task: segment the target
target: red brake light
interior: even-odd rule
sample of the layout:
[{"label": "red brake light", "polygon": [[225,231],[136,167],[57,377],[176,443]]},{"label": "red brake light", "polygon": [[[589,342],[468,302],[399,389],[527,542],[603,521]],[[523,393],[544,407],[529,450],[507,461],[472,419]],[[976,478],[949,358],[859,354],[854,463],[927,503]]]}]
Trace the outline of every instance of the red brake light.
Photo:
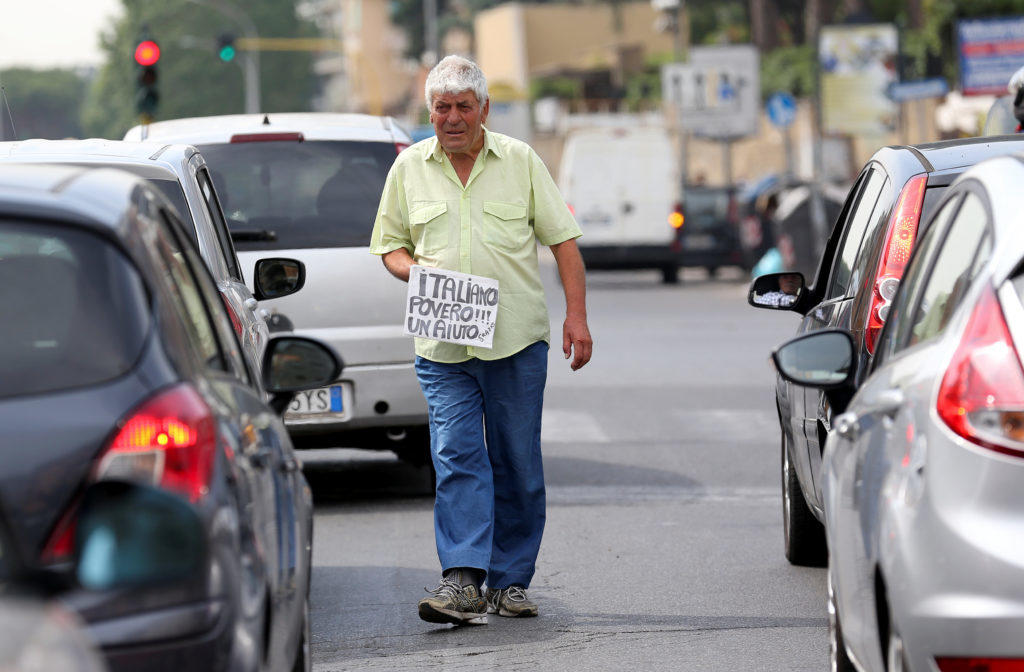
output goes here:
[{"label": "red brake light", "polygon": [[922,210],[927,174],[923,173],[914,176],[904,185],[888,225],[882,253],[875,275],[875,280],[865,335],[865,344],[869,353],[873,354],[878,337],[887,318],[890,305],[893,299],[915,243]]},{"label": "red brake light", "polygon": [[955,433],[977,445],[1006,454],[1024,457],[1024,374],[997,297],[992,287],[987,287],[972,313],[957,349],[943,378],[938,395],[937,410],[940,417]]},{"label": "red brake light", "polygon": [[[212,475],[217,441],[214,418],[208,406],[190,385],[180,384],[159,393],[145,402],[124,419],[114,437],[100,457],[91,477],[92,481],[118,479],[141,481],[179,492],[196,501],[207,493]],[[78,504],[77,499],[62,516],[54,528],[41,554],[42,562],[51,563],[69,560],[73,550]]]},{"label": "red brake light", "polygon": [[573,205],[569,203],[566,203],[568,209],[571,215],[575,216],[575,209]]},{"label": "red brake light", "polygon": [[395,144],[396,154],[400,154],[402,151],[410,146],[408,143],[396,142]]},{"label": "red brake light", "polygon": [[304,142],[304,135],[299,132],[278,132],[276,133],[261,133],[239,134],[231,135],[230,143],[262,142],[283,141],[287,141]]},{"label": "red brake light", "polygon": [[957,658],[941,657],[935,659],[940,672],[1024,672],[1024,659],[988,658]]},{"label": "red brake light", "polygon": [[94,473],[94,479],[114,478],[143,481],[185,494],[194,502],[207,493],[212,473],[217,442],[214,418],[209,408],[193,387],[181,384],[160,393],[135,410],[124,420],[118,433],[100,459]]},{"label": "red brake light", "polygon": [[243,334],[243,327],[240,320],[230,303],[226,295],[220,293],[233,328],[237,336],[241,338]]}]

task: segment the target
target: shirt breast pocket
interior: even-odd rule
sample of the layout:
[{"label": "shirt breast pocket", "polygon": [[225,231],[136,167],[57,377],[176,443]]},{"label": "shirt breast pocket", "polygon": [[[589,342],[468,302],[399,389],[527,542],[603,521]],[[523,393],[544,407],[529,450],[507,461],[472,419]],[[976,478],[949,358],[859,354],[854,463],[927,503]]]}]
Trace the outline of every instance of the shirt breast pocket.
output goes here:
[{"label": "shirt breast pocket", "polygon": [[484,219],[484,240],[491,246],[501,250],[513,252],[519,250],[529,242],[532,231],[527,219],[527,207],[523,205],[490,201],[485,201],[483,205]]},{"label": "shirt breast pocket", "polygon": [[436,253],[449,246],[449,230],[447,218],[442,216],[447,212],[447,203],[442,201],[422,204],[410,213],[410,224],[413,241],[417,253],[424,254]]}]

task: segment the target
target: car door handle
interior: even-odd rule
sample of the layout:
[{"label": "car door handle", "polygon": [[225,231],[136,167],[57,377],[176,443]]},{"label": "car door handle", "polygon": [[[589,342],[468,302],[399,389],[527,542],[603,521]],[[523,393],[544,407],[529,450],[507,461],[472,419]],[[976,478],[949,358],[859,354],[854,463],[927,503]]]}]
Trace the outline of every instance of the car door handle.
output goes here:
[{"label": "car door handle", "polygon": [[851,442],[856,441],[860,433],[860,418],[855,412],[846,412],[835,418],[834,427],[837,434],[843,439]]},{"label": "car door handle", "polygon": [[902,391],[898,389],[888,389],[874,396],[870,403],[871,412],[893,418],[905,404],[905,397]]}]

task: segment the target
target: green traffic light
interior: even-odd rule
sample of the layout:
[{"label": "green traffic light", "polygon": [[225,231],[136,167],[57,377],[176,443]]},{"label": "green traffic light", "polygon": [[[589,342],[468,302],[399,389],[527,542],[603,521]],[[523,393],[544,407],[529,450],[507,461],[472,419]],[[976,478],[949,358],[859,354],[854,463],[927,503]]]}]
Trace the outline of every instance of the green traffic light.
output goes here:
[{"label": "green traffic light", "polygon": [[236,52],[234,46],[230,45],[226,45],[220,48],[219,55],[220,59],[225,62],[229,62],[233,60],[235,56]]}]

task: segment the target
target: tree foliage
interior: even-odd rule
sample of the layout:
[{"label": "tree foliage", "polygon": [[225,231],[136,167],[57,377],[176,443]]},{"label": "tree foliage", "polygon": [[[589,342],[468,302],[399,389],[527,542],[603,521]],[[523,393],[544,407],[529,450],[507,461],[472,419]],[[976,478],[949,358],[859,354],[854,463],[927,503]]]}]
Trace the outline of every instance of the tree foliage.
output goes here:
[{"label": "tree foliage", "polygon": [[0,72],[0,82],[3,86],[11,111],[0,100],[0,126],[3,130],[3,139],[14,139],[11,129],[11,117],[17,139],[38,138],[55,139],[80,136],[82,132],[79,117],[81,102],[86,90],[85,80],[72,70],[11,68]]},{"label": "tree foliage", "polygon": [[[243,75],[240,56],[230,63],[220,62],[216,47],[218,36],[225,33],[241,35],[237,25],[214,8],[220,0],[204,0],[163,2],[159,0],[123,0],[124,12],[102,36],[102,47],[108,56],[87,94],[81,121],[88,134],[119,139],[137,120],[135,102],[138,68],[133,59],[135,45],[145,32],[161,47],[157,86],[160,97],[156,118],[164,119],[244,112]],[[260,56],[262,112],[308,111],[316,84],[309,52],[262,52]],[[254,22],[261,37],[304,37],[317,35],[314,26],[296,15],[296,0],[247,0],[243,9]]]}]

